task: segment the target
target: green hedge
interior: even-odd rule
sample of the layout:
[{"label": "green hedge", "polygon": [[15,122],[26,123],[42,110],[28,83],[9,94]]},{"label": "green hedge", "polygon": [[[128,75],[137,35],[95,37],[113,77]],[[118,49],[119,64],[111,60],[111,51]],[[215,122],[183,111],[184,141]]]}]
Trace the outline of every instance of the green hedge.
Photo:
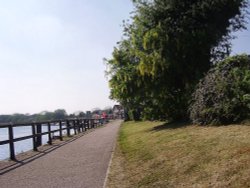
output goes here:
[{"label": "green hedge", "polygon": [[244,54],[227,58],[208,71],[207,75],[201,80],[197,87],[195,92],[194,92],[190,107],[189,108],[190,114],[190,118],[194,124],[224,124],[237,123],[241,121],[250,117],[250,57]]}]

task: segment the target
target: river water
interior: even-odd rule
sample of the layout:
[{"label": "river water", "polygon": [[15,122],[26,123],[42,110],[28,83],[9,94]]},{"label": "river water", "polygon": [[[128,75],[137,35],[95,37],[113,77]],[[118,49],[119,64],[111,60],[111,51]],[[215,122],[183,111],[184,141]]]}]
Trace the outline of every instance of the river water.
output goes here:
[{"label": "river water", "polygon": [[[15,147],[15,152],[16,154],[28,151],[32,149],[33,148],[32,139],[28,139],[26,140],[25,140],[17,142],[14,143]],[[18,137],[28,136],[32,134],[32,130],[31,126],[25,126],[23,127],[14,127],[13,130],[14,134],[14,138],[20,138]],[[10,153],[9,150],[9,144],[5,144],[7,145],[0,145],[0,160],[3,160],[9,158]],[[0,131],[0,141],[7,140],[8,140],[8,129],[6,128],[1,128]],[[42,138],[42,144],[46,144],[48,141],[48,135],[43,135]],[[42,126],[42,132],[47,132],[47,126]],[[51,130],[54,130],[59,129],[59,126],[53,126],[52,125]],[[53,134],[56,135],[54,136],[59,135],[59,132],[57,132]],[[66,134],[66,131],[63,131],[63,134]]]}]

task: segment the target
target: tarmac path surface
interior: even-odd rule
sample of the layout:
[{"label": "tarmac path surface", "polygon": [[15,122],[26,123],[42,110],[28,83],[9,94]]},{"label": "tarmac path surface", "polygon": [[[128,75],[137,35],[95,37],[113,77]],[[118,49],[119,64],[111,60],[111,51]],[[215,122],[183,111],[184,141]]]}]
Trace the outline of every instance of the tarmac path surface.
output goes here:
[{"label": "tarmac path surface", "polygon": [[49,153],[18,167],[1,174],[0,177],[0,187],[3,188],[100,188],[104,187],[105,180],[118,132],[120,125],[122,121],[118,120],[107,124],[103,127],[98,128],[60,147]]}]

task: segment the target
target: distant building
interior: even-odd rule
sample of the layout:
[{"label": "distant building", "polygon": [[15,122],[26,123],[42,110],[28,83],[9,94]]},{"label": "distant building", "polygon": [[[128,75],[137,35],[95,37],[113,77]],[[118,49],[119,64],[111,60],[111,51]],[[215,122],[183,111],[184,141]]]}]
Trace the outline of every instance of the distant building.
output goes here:
[{"label": "distant building", "polygon": [[124,117],[124,108],[120,105],[114,105],[113,110],[113,118],[116,119],[123,119]]}]

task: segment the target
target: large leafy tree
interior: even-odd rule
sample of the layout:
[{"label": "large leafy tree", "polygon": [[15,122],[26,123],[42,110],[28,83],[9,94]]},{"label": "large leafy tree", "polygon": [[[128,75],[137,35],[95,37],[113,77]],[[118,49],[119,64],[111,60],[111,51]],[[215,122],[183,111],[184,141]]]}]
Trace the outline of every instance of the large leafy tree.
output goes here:
[{"label": "large leafy tree", "polygon": [[132,18],[132,23],[124,26],[124,38],[113,52],[113,58],[107,61],[109,69],[111,92],[111,98],[115,99],[121,102],[125,107],[139,110],[148,118],[152,117],[157,118],[166,118],[175,120],[188,118],[187,114],[188,102],[197,82],[211,66],[215,62],[229,55],[231,45],[230,41],[232,32],[244,28],[245,7],[247,6],[247,0],[192,0],[188,1],[182,0],[134,0],[135,8],[134,14]]}]

